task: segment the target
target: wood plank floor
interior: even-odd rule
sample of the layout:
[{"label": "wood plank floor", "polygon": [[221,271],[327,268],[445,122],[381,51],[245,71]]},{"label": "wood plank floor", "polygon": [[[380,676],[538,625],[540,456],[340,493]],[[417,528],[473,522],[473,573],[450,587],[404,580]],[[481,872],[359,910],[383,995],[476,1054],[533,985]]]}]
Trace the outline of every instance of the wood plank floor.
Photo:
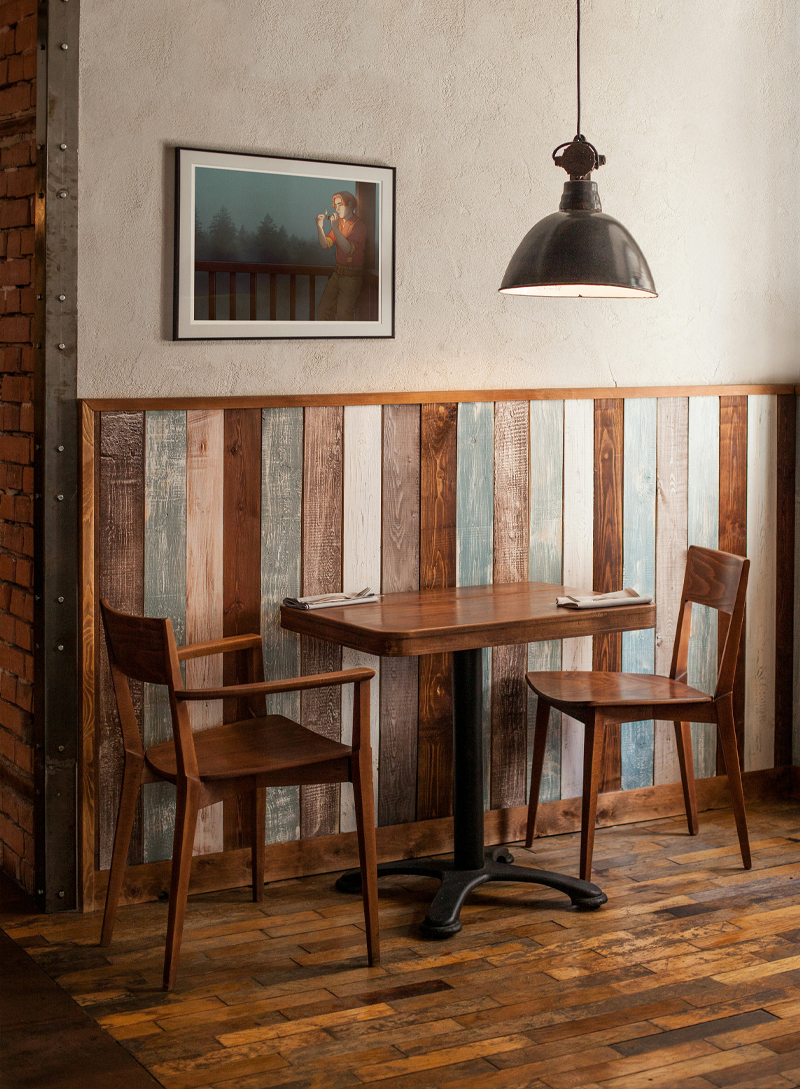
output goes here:
[{"label": "wood plank floor", "polygon": [[[702,813],[699,837],[689,838],[679,818],[597,831],[594,878],[609,895],[609,904],[595,913],[577,913],[560,895],[531,885],[487,885],[473,895],[462,915],[464,931],[448,943],[423,943],[416,932],[435,884],[415,877],[381,882],[382,966],[366,968],[361,901],[335,892],[332,874],[269,885],[263,904],[252,904],[245,889],[191,898],[177,989],[168,996],[159,990],[167,905],[158,903],[121,908],[114,944],[99,949],[100,914],[0,918],[6,931],[166,1088],[262,1089],[277,1086],[305,1089],[385,1084],[393,1089],[734,1089],[772,1089],[800,1085],[800,806],[790,801],[750,807],[753,871],[742,871],[731,810]],[[516,860],[571,873],[577,872],[577,835],[539,839],[531,852],[515,847]]]}]

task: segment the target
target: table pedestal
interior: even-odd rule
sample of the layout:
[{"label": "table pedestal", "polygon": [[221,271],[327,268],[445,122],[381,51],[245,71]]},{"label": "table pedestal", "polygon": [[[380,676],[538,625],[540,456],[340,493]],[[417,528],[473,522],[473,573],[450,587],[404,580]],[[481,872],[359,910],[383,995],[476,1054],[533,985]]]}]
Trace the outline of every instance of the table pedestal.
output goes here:
[{"label": "table pedestal", "polygon": [[[521,881],[544,885],[564,892],[577,908],[594,909],[607,902],[607,897],[597,885],[564,875],[513,864],[513,858],[505,847],[484,848],[482,701],[482,653],[480,649],[453,652],[454,741],[453,747],[454,860],[415,859],[384,863],[378,866],[378,877],[393,874],[429,876],[440,879],[441,885],[421,926],[422,935],[435,939],[450,938],[462,929],[459,916],[464,901],[475,888],[489,881]],[[342,875],[335,885],[341,892],[360,892],[360,871],[352,870]]]}]

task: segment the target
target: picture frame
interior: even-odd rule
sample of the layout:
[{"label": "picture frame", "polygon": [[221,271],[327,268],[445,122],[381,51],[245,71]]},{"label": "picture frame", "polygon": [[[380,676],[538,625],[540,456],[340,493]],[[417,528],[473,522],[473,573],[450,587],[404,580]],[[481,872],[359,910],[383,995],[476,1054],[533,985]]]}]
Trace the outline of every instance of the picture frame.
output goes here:
[{"label": "picture frame", "polygon": [[395,167],[175,147],[175,255],[173,340],[394,337],[394,295]]}]

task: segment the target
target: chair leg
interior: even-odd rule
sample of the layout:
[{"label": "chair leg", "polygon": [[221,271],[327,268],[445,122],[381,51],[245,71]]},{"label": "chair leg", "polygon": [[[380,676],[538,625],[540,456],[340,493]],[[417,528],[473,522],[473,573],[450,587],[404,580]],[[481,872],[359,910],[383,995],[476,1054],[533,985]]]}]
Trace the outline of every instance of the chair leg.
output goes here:
[{"label": "chair leg", "polygon": [[674,726],[688,828],[689,835],[697,835],[699,828],[697,809],[696,788],[693,764],[693,754],[691,736],[691,722],[674,722]]},{"label": "chair leg", "polygon": [[198,780],[179,780],[177,787],[176,811],[170,893],[163,981],[163,990],[171,990],[176,978],[191,872],[192,854],[199,806],[200,784]]},{"label": "chair leg", "polygon": [[750,850],[740,766],[739,762],[732,701],[732,696],[727,696],[717,702],[718,728],[730,788],[737,831],[744,869],[750,869],[752,864]]},{"label": "chair leg", "polygon": [[108,946],[111,942],[118,904],[123,884],[125,868],[136,811],[136,803],[141,783],[144,764],[142,759],[126,754],[124,772],[108,887],[100,942],[100,946]]},{"label": "chair leg", "polygon": [[264,898],[265,862],[266,855],[265,832],[266,810],[266,788],[258,788],[251,793],[251,854],[253,902],[261,902]]},{"label": "chair leg", "polygon": [[530,789],[525,846],[529,849],[533,844],[545,754],[551,706],[544,698],[538,695],[535,727]]},{"label": "chair leg", "polygon": [[597,801],[601,777],[603,745],[606,725],[596,715],[585,727],[581,835],[580,860],[580,878],[587,881],[591,880],[592,861],[596,819]]},{"label": "chair leg", "polygon": [[370,748],[353,753],[351,761],[360,867],[369,966],[380,965],[379,921],[377,877],[377,854],[375,828],[373,783]]}]

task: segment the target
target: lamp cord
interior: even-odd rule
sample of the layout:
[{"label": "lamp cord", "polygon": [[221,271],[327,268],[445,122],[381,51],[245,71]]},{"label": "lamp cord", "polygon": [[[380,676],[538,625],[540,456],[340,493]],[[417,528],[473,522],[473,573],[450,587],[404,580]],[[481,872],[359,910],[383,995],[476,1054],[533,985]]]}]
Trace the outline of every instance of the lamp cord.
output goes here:
[{"label": "lamp cord", "polygon": [[581,129],[581,98],[580,75],[580,0],[577,0],[577,48],[576,52],[577,60],[577,122],[576,135],[580,135]]}]

